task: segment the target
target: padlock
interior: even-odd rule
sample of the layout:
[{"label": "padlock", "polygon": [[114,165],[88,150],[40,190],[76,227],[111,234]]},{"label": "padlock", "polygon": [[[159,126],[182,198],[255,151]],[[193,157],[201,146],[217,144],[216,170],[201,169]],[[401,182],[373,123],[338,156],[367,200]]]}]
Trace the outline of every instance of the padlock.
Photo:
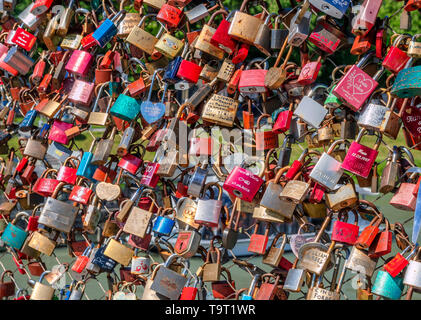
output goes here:
[{"label": "padlock", "polygon": [[316,8],[324,13],[337,19],[341,19],[342,17],[346,12],[351,2],[352,1],[346,0],[341,2],[333,1],[328,1],[330,0],[323,1],[309,0],[310,4]]},{"label": "padlock", "polygon": [[[348,216],[347,218],[348,213],[342,210],[338,214],[338,220],[333,224],[331,240],[334,241],[348,244],[349,245],[354,245],[357,240],[359,234],[358,217],[358,213],[354,210],[350,211],[354,214],[354,225],[347,222]],[[340,220],[345,216],[345,222]]]},{"label": "padlock", "polygon": [[369,51],[358,63],[357,65],[353,65],[341,79],[332,92],[337,97],[341,100],[354,111],[359,111],[364,104],[366,100],[378,86],[378,80],[384,72],[384,68],[381,68],[372,78],[363,71],[361,69],[367,62],[369,58],[373,55],[374,51]]},{"label": "padlock", "polygon": [[219,219],[222,206],[222,199],[221,201],[222,193],[222,187],[218,184],[211,183],[204,186],[203,195],[205,194],[207,189],[216,186],[218,189],[218,200],[209,199],[207,200],[203,199],[199,199],[194,219],[195,224],[204,225],[210,227],[217,227],[219,223]]},{"label": "padlock", "polygon": [[401,35],[394,40],[393,44],[390,48],[385,57],[382,64],[386,69],[396,74],[401,71],[405,67],[408,62],[410,58],[405,51],[403,51],[398,47],[404,42],[410,38],[409,36]]},{"label": "padlock", "polygon": [[159,31],[156,37],[142,29],[142,25],[143,27],[147,18],[154,17],[156,18],[156,14],[146,14],[142,18],[137,26],[133,27],[126,39],[127,42],[139,48],[143,51],[150,55],[154,54],[154,47],[159,38],[164,30],[163,24]]},{"label": "padlock", "polygon": [[258,18],[245,13],[249,0],[244,0],[239,10],[235,12],[228,30],[228,35],[234,39],[241,42],[251,45],[253,44],[260,26],[264,21]]},{"label": "padlock", "polygon": [[175,224],[175,222],[174,217],[172,219],[165,216],[171,214],[175,215],[174,213],[174,209],[165,209],[159,211],[153,227],[153,232],[158,235],[169,236]]},{"label": "padlock", "polygon": [[[232,195],[241,199],[248,202],[252,202],[255,196],[263,183],[262,177],[264,172],[264,168],[261,169],[259,176],[256,175],[240,166],[236,166],[231,172],[226,179],[222,188]],[[246,165],[247,163],[251,163],[256,160],[251,157],[246,160],[247,161],[242,163],[242,165]]]},{"label": "padlock", "polygon": [[65,202],[56,199],[58,194],[65,184],[62,182],[58,184],[51,197],[48,197],[46,202],[41,212],[40,216],[38,220],[39,223],[57,230],[68,233],[71,229],[75,221],[79,208]]},{"label": "padlock", "polygon": [[316,93],[316,89],[321,88],[325,88],[325,85],[315,85],[312,89],[306,96],[304,96],[294,111],[294,115],[298,116],[302,121],[315,128],[319,128],[320,124],[324,119],[328,112],[328,110],[321,105],[311,97]]},{"label": "padlock", "polygon": [[112,19],[108,19],[108,18],[95,30],[92,36],[95,40],[98,45],[102,48],[117,34],[118,30],[118,25],[121,21],[121,19],[125,17],[126,12],[125,10],[121,10],[113,16]]},{"label": "padlock", "polygon": [[218,59],[223,59],[224,55],[224,51],[220,48],[212,44],[211,40],[216,31],[217,30],[211,26],[216,16],[221,15],[226,16],[227,12],[224,10],[219,10],[214,12],[208,22],[203,26],[201,31],[198,37],[195,42],[194,47],[196,49],[204,52]]},{"label": "padlock", "polygon": [[20,219],[24,216],[29,217],[29,215],[25,212],[19,212],[15,217],[12,222],[9,222],[6,227],[2,234],[1,239],[4,243],[14,249],[19,250],[20,250],[26,239],[28,235],[28,232],[21,228],[17,226],[16,225],[19,219]]},{"label": "padlock", "polygon": [[39,281],[35,283],[35,284],[34,288],[30,297],[30,300],[52,300],[54,294],[54,290],[55,290],[52,286],[44,284],[42,284],[42,281],[46,275],[50,273],[52,271],[45,271],[40,277]]},{"label": "padlock", "polygon": [[401,169],[400,158],[401,160],[401,153],[397,146],[393,146],[393,150],[391,155],[389,151],[389,156],[386,165],[383,170],[381,178],[379,192],[386,194],[392,191],[395,187],[396,182],[399,176]]},{"label": "padlock", "polygon": [[347,144],[347,141],[343,140],[338,140],[331,144],[328,151],[323,153],[318,161],[312,170],[309,176],[310,178],[329,190],[333,190],[339,181],[343,173],[343,169],[341,167],[341,163],[337,160],[331,155],[335,148],[337,146],[343,143]]},{"label": "padlock", "polygon": [[[262,263],[269,265],[276,268],[279,267],[281,260],[283,256],[285,247],[287,242],[287,237],[285,233],[278,233],[273,240],[269,248],[263,257]],[[281,247],[276,247],[277,243],[279,240],[282,235],[282,242],[280,246]]]},{"label": "padlock", "polygon": [[[157,267],[157,271],[154,278],[152,283],[150,289],[163,296],[173,300],[177,300],[181,294],[183,288],[187,282],[187,277],[185,276],[187,272],[187,268],[189,267],[189,261],[183,258],[176,255],[171,255],[164,264]],[[170,265],[176,260],[180,260],[184,267],[183,273],[181,274],[169,269]]]},{"label": "padlock", "polygon": [[268,64],[264,62],[264,68],[250,69],[254,64],[264,61],[260,58],[255,58],[248,63],[245,69],[241,72],[240,79],[238,84],[238,88],[240,92],[245,93],[263,93],[267,91],[266,82],[265,83],[266,76],[269,71],[267,70]]},{"label": "padlock", "polygon": [[350,146],[343,162],[341,165],[341,168],[362,177],[367,178],[376,159],[378,154],[377,148],[378,150],[382,138],[382,134],[377,134],[377,139],[374,148],[370,148],[359,143],[364,134],[366,134],[366,129],[361,129],[356,140],[357,141],[352,142]]},{"label": "padlock", "polygon": [[361,6],[357,15],[352,24],[352,32],[356,35],[363,35],[370,31],[374,27],[376,20],[382,1],[374,0],[365,0]]},{"label": "padlock", "polygon": [[253,234],[251,235],[250,240],[248,247],[248,251],[254,253],[262,255],[265,253],[268,241],[269,225],[269,223],[266,223],[265,231],[264,234],[257,234],[259,227],[260,222],[256,222],[256,223]]}]

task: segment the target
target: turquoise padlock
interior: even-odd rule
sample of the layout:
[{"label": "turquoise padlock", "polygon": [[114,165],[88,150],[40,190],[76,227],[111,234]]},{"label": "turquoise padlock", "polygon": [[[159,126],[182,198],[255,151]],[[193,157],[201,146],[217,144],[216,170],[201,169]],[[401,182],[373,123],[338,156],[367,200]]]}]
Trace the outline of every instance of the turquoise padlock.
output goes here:
[{"label": "turquoise padlock", "polygon": [[[411,67],[401,70],[397,75],[394,83],[391,90],[391,94],[400,98],[410,98],[421,95],[421,66],[414,66],[416,67]],[[408,62],[407,66],[411,64],[413,57]]]},{"label": "turquoise padlock", "polygon": [[393,278],[387,271],[380,270],[378,273],[375,281],[372,288],[372,293],[373,293],[384,298],[395,300],[399,300],[402,294],[403,288],[404,288],[403,281],[402,277],[398,276]]},{"label": "turquoise padlock", "polygon": [[83,155],[80,163],[77,170],[76,175],[80,177],[84,177],[91,180],[94,173],[98,166],[91,164],[92,158],[93,158],[93,154],[92,152],[95,145],[98,140],[99,142],[99,137],[92,142],[92,143],[88,152],[83,152]]},{"label": "turquoise padlock", "polygon": [[29,214],[25,212],[19,212],[15,217],[12,222],[8,223],[8,224],[1,237],[1,240],[7,245],[13,248],[13,249],[20,250],[24,243],[28,235],[28,232],[16,226],[17,221],[24,216],[28,217],[29,219]]},{"label": "turquoise padlock", "polygon": [[131,97],[124,94],[125,90],[122,95],[121,93],[111,108],[110,113],[114,116],[118,118],[129,122],[135,119],[139,115],[140,111],[140,106],[139,102],[135,99]]}]

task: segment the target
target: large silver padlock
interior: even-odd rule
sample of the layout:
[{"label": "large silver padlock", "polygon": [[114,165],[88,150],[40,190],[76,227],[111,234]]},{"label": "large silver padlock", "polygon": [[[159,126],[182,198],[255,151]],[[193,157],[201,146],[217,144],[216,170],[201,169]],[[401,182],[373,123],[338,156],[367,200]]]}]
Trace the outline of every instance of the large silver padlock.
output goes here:
[{"label": "large silver padlock", "polygon": [[293,114],[299,117],[299,118],[310,126],[318,129],[325,117],[328,112],[326,108],[311,98],[315,93],[318,88],[322,87],[326,88],[326,85],[317,85],[312,88],[307,96],[304,96],[295,110]]},{"label": "large silver padlock", "polygon": [[341,167],[342,163],[337,160],[333,157],[331,155],[337,145],[344,143],[349,143],[345,140],[337,140],[332,144],[328,150],[328,153],[324,152],[312,170],[310,174],[310,178],[329,190],[333,190],[339,181],[344,171]]},{"label": "large silver padlock", "polygon": [[[162,265],[157,266],[158,269],[152,284],[149,288],[159,294],[172,300],[178,300],[183,288],[187,282],[187,271],[189,267],[189,261],[181,257],[176,254],[173,254],[167,258],[166,262]],[[171,264],[177,260],[180,260],[184,267],[182,274],[176,272],[170,269]]]},{"label": "large silver padlock", "polygon": [[56,199],[59,192],[65,184],[62,182],[58,184],[51,197],[48,197],[39,217],[38,223],[46,226],[66,233],[70,232],[75,221],[78,211],[79,211],[79,207],[72,204],[61,201]]},{"label": "large silver padlock", "polygon": [[199,199],[195,216],[194,222],[198,224],[203,225],[210,227],[218,227],[220,214],[222,207],[222,187],[217,183],[208,183],[204,188],[203,195],[206,193],[207,189],[216,186],[218,189],[218,197],[216,200],[212,199]]},{"label": "large silver padlock", "polygon": [[209,12],[205,5],[203,3],[196,6],[190,10],[184,12],[190,24],[194,23],[203,19],[209,15]]},{"label": "large silver padlock", "polygon": [[369,102],[360,114],[357,122],[360,127],[370,130],[380,131],[380,128],[386,113],[390,109],[393,100],[389,91],[387,91],[388,100],[386,105],[381,104],[381,102],[376,100],[372,101],[374,96],[384,90],[380,90],[374,92],[369,100]]}]

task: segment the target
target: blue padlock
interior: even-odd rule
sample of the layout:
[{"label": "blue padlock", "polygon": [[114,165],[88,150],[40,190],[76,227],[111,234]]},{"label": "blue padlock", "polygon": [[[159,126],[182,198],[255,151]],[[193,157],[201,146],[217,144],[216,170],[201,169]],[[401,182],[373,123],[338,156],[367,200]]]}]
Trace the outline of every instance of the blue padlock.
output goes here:
[{"label": "blue padlock", "polygon": [[107,246],[107,244],[104,245],[97,250],[93,259],[92,260],[93,264],[98,266],[102,271],[107,272],[112,272],[115,267],[117,263],[117,262],[110,258],[105,256],[104,252]]},{"label": "blue padlock", "polygon": [[93,154],[92,152],[95,145],[98,140],[99,142],[99,138],[96,138],[92,143],[88,152],[83,152],[83,155],[80,163],[77,170],[76,175],[82,177],[92,180],[92,177],[95,171],[98,167],[98,166],[91,164],[92,158],[93,158]]},{"label": "blue padlock", "polygon": [[38,114],[38,113],[36,110],[32,109],[28,111],[25,116],[21,123],[19,125],[19,129],[24,130],[30,130],[33,126],[35,120]]},{"label": "blue padlock", "polygon": [[165,71],[162,80],[163,81],[170,84],[173,84],[181,80],[176,76],[180,65],[183,60],[182,56],[177,56],[169,63],[165,69]]},{"label": "blue padlock", "polygon": [[111,20],[107,18],[94,32],[92,36],[99,46],[102,48],[117,34],[118,28],[117,30],[118,22],[116,25],[115,22],[120,18],[125,16],[126,12],[125,10],[120,10]]},{"label": "blue padlock", "polygon": [[309,3],[320,11],[337,19],[341,19],[346,12],[352,0],[310,0]]},{"label": "blue padlock", "polygon": [[400,299],[404,287],[403,283],[403,279],[400,275],[393,278],[387,271],[381,270],[377,274],[377,276],[372,288],[372,293],[387,299],[398,300]]},{"label": "blue padlock", "polygon": [[16,226],[17,221],[22,217],[24,216],[29,217],[29,216],[30,215],[25,212],[19,212],[13,220],[12,222],[9,222],[1,237],[1,240],[7,245],[13,248],[13,249],[20,250],[24,243],[28,235],[28,232]]},{"label": "blue padlock", "polygon": [[176,76],[182,61],[186,58],[186,53],[187,55],[189,46],[184,46],[183,53],[179,56],[175,57],[168,65],[165,69],[164,75],[162,80],[167,83],[172,84],[176,83],[177,82],[182,80]]},{"label": "blue padlock", "polygon": [[165,215],[169,214],[175,210],[173,209],[169,208],[160,212],[156,219],[154,224],[153,227],[153,231],[155,235],[164,236],[169,236],[171,233],[175,224],[175,220],[167,217]]}]

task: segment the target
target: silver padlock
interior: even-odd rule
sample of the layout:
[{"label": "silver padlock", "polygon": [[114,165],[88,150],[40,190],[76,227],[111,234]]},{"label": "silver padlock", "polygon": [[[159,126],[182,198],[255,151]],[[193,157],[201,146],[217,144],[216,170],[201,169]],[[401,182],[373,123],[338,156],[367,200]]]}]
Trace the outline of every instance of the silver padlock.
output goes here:
[{"label": "silver padlock", "polygon": [[[162,265],[157,266],[156,268],[159,268],[156,273],[153,281],[150,287],[151,290],[155,291],[156,294],[159,294],[172,300],[178,300],[182,290],[188,280],[186,276],[188,271],[189,265],[189,261],[181,257],[176,254],[174,254],[167,258],[166,262]],[[182,274],[176,272],[170,269],[171,264],[177,260],[181,260],[181,262],[185,267],[182,272]]]},{"label": "silver padlock", "polygon": [[205,185],[208,172],[207,168],[206,170],[206,165],[202,165],[202,167],[196,167],[196,168],[193,174],[190,179],[190,181],[188,185],[187,194],[197,198],[199,198],[201,194],[202,190]]},{"label": "silver padlock", "polygon": [[220,214],[222,207],[222,187],[217,183],[208,183],[204,188],[203,195],[205,195],[207,189],[216,186],[218,189],[218,199],[202,199],[204,198],[199,199],[195,215],[194,222],[198,224],[203,225],[210,227],[218,227]]},{"label": "silver padlock", "polygon": [[254,41],[254,46],[258,48],[261,52],[268,56],[272,55],[271,54],[271,27],[270,29],[271,22],[271,18],[275,17],[277,15],[274,13],[270,13],[266,18],[264,23],[260,25]]},{"label": "silver padlock", "polygon": [[203,19],[209,15],[209,12],[205,5],[203,3],[201,4],[196,6],[190,10],[185,12],[185,14],[190,24],[194,23]]},{"label": "silver padlock", "polygon": [[[306,272],[304,269],[296,268],[296,264],[295,262],[293,266],[290,270],[289,268],[283,287],[284,290],[292,292],[300,292],[304,281],[306,276]],[[296,262],[298,261],[297,259]]]},{"label": "silver padlock", "polygon": [[318,88],[323,87],[328,88],[324,85],[319,84],[319,85],[314,86],[307,96],[304,96],[295,110],[293,114],[301,118],[301,120],[308,124],[308,125],[317,129],[319,128],[326,115],[329,112],[326,108],[311,98]]},{"label": "silver padlock", "polygon": [[349,142],[342,140],[337,140],[332,144],[328,150],[328,153],[324,152],[312,170],[310,174],[310,178],[329,190],[333,190],[339,181],[344,171],[341,167],[342,162],[340,162],[330,155],[334,150],[336,146],[343,143],[347,143],[349,146]]},{"label": "silver padlock", "polygon": [[369,100],[369,102],[360,114],[357,123],[360,127],[370,130],[380,131],[380,128],[386,113],[391,107],[393,101],[397,101],[394,98],[393,100],[389,91],[387,91],[388,100],[386,105],[381,104],[380,100],[373,100],[374,96],[380,92],[378,91],[374,92]]},{"label": "silver padlock", "polygon": [[33,1],[29,6],[24,9],[18,16],[18,19],[28,28],[32,31],[36,31],[39,25],[43,22],[44,14],[39,16],[34,15],[30,12],[34,4]]}]

